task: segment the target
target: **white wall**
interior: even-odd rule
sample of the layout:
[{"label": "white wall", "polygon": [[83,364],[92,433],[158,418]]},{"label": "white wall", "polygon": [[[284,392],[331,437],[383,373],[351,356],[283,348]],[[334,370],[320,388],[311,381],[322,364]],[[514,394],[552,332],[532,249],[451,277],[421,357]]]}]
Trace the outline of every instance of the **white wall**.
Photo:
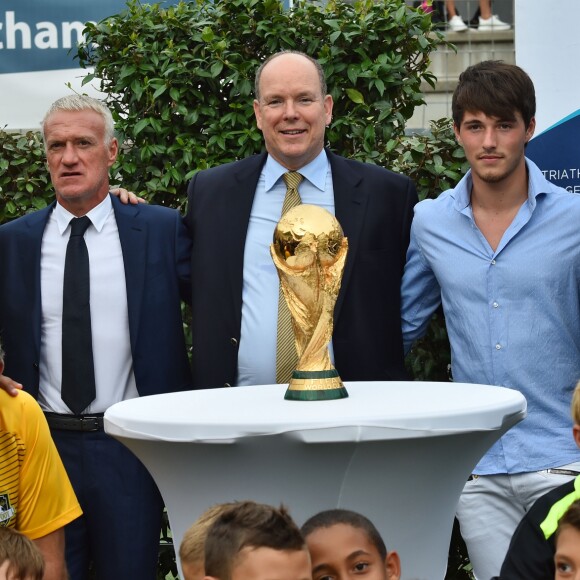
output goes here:
[{"label": "white wall", "polygon": [[536,135],[555,124],[567,116],[580,109],[580,2],[576,0],[515,0],[515,41],[516,63],[530,75],[535,85],[537,102],[537,124]]}]

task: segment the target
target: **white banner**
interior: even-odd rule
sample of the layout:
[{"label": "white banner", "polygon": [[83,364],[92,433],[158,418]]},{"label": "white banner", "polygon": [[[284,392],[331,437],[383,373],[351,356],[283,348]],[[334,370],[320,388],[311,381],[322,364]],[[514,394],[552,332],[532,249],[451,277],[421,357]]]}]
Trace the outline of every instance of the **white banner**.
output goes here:
[{"label": "white banner", "polygon": [[580,41],[578,18],[578,0],[515,0],[515,43],[516,61],[531,77],[535,85],[537,102],[537,122],[536,135],[527,147],[527,155],[537,163],[549,180],[576,193],[580,193]]}]

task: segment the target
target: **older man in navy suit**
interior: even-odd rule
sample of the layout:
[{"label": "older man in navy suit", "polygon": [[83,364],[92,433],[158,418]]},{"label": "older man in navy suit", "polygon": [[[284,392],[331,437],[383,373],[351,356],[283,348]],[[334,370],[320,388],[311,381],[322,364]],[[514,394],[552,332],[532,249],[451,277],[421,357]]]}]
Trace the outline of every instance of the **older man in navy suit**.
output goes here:
[{"label": "older man in navy suit", "polygon": [[103,413],[111,404],[136,397],[191,388],[191,374],[184,341],[180,297],[190,296],[190,239],[178,212],[164,207],[125,205],[110,196],[108,172],[119,151],[110,112],[101,102],[87,97],[74,95],[57,100],[43,119],[43,132],[49,169],[57,200],[47,208],[0,226],[0,332],[7,352],[6,372],[37,398],[46,415],[51,431],[85,515],[66,527],[67,566],[72,580],[86,580],[92,561],[99,580],[128,578],[155,579],[163,500],[149,474],[131,452],[103,432]]},{"label": "older man in navy suit", "polygon": [[193,363],[194,385],[201,388],[276,383],[278,279],[269,251],[275,226],[281,215],[286,189],[283,175],[289,171],[300,173],[299,194],[303,203],[320,205],[335,214],[349,240],[349,251],[340,293],[334,313],[335,322],[332,346],[337,369],[344,380],[399,380],[405,378],[400,320],[400,284],[404,266],[414,205],[418,199],[411,179],[376,166],[348,160],[324,149],[324,129],[331,121],[333,102],[326,90],[324,75],[319,63],[302,52],[280,52],[267,59],[259,69],[256,78],[254,109],[258,125],[264,136],[266,153],[197,173],[189,185],[186,221],[193,238],[192,272],[203,273],[203,281],[193,286]]}]

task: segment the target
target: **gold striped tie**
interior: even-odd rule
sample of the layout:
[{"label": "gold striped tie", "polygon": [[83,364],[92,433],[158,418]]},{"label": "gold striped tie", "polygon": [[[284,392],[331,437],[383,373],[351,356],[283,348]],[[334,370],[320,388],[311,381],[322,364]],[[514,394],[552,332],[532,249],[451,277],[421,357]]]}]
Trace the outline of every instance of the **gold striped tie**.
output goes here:
[{"label": "gold striped tie", "polygon": [[[277,334],[276,375],[276,382],[281,384],[289,383],[293,372],[295,370],[298,359],[296,348],[291,315],[287,305],[280,284],[279,291]],[[304,178],[300,173],[291,171],[284,174],[283,178],[287,188],[282,210],[282,216],[290,209],[302,203],[298,190],[299,185]]]}]

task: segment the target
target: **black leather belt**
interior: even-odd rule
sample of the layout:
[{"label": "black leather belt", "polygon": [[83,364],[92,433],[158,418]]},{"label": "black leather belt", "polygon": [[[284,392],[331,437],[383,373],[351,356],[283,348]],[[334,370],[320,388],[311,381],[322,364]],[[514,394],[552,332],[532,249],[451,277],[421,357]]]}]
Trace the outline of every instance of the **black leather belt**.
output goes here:
[{"label": "black leather belt", "polygon": [[[542,472],[552,474],[571,476],[575,477],[580,475],[580,472],[572,470],[561,468],[550,468],[543,470],[539,471]],[[472,474],[468,478],[468,482],[476,479],[480,476]]]},{"label": "black leather belt", "polygon": [[577,471],[567,469],[559,468],[549,468],[545,470],[547,473],[554,474],[572,476],[576,476],[580,475],[580,473]]},{"label": "black leather belt", "polygon": [[62,414],[50,412],[45,412],[46,419],[50,428],[58,430],[64,430],[90,432],[103,431],[103,413],[99,413],[90,415],[78,415]]}]

